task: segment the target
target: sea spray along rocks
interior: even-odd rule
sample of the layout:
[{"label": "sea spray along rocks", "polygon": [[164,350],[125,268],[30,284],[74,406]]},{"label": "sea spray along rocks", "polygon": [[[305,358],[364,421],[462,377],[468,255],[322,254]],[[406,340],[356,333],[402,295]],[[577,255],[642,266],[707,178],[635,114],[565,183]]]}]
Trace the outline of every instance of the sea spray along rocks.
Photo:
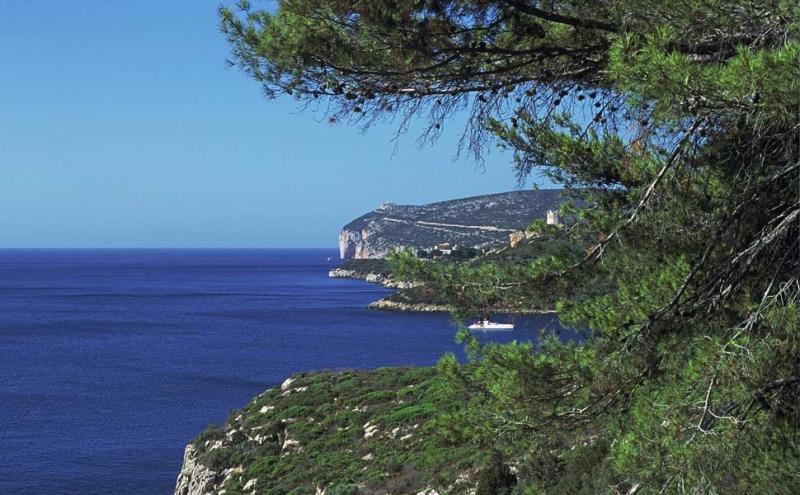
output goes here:
[{"label": "sea spray along rocks", "polygon": [[548,210],[556,210],[566,198],[562,190],[555,189],[523,190],[444,201],[422,205],[401,205],[386,203],[371,212],[356,219],[344,226],[339,237],[340,257],[346,259],[383,258],[392,248],[412,248],[429,250],[442,243],[463,247],[486,248],[500,247],[508,244],[510,235],[524,229],[534,220],[546,218]]},{"label": "sea spray along rocks", "polygon": [[176,484],[175,495],[319,493],[331,494],[382,493],[451,493],[474,486],[474,477],[481,460],[474,448],[446,441],[430,423],[437,410],[435,398],[435,371],[430,368],[388,368],[367,372],[356,371],[313,373],[296,375],[279,387],[264,392],[241,410],[232,414],[224,427],[208,429],[187,447],[183,466]]}]

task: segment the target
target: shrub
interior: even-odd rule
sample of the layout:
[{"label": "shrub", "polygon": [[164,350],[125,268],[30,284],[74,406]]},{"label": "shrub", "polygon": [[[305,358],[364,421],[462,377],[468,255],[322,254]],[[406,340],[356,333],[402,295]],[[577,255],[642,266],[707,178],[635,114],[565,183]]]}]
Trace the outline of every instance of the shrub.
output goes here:
[{"label": "shrub", "polygon": [[393,456],[387,463],[387,469],[389,473],[395,474],[401,472],[403,468],[403,462],[399,459]]},{"label": "shrub", "polygon": [[205,450],[205,443],[208,441],[212,442],[220,439],[224,438],[225,434],[224,428],[218,425],[213,425],[196,437],[194,443],[198,450],[203,451]]},{"label": "shrub", "polygon": [[334,486],[329,488],[325,491],[326,495],[358,495],[359,489],[357,485],[351,484],[344,485],[340,485]]},{"label": "shrub", "polygon": [[511,473],[510,469],[497,454],[492,459],[479,473],[477,487],[475,495],[510,495],[517,483],[517,479],[515,475]]}]

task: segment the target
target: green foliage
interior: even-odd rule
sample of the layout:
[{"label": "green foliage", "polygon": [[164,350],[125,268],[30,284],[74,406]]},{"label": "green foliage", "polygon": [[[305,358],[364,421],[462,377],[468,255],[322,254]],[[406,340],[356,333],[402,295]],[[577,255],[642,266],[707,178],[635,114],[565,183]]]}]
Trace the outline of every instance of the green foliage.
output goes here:
[{"label": "green foliage", "polygon": [[517,479],[511,472],[509,467],[503,463],[499,456],[494,456],[488,465],[482,468],[477,477],[477,487],[474,495],[511,495],[512,490],[517,483]]},{"label": "green foliage", "polygon": [[338,485],[330,487],[325,491],[326,495],[359,495],[359,490],[358,485],[350,484],[344,485]]},{"label": "green foliage", "polygon": [[449,255],[449,259],[455,261],[463,261],[475,258],[480,255],[480,250],[472,247],[458,247],[452,251]]},{"label": "green foliage", "polygon": [[[409,250],[392,253],[389,258],[395,278],[416,284],[414,288],[401,291],[389,299],[401,302],[413,303],[418,302],[451,306],[458,317],[479,317],[491,312],[526,312],[545,311],[554,309],[558,300],[567,294],[576,295],[574,288],[566,281],[552,276],[554,272],[582,258],[588,241],[574,238],[566,238],[563,231],[551,225],[542,232],[513,248],[508,248],[467,259],[453,256],[433,259],[417,257]],[[605,274],[599,274],[592,286],[585,289],[588,293],[598,293],[607,290],[610,282]]]},{"label": "green foliage", "polygon": [[195,443],[202,452],[207,449],[209,445],[218,440],[222,439],[224,436],[224,430],[221,426],[215,425],[211,425],[202,433],[195,439]]},{"label": "green foliage", "polygon": [[352,271],[359,275],[364,276],[371,274],[375,274],[385,276],[391,275],[391,267],[388,261],[384,259],[350,259],[341,264],[338,269]]},{"label": "green foliage", "polygon": [[269,93],[290,92],[306,103],[319,102],[334,121],[345,119],[367,125],[387,117],[427,116],[430,126],[424,138],[435,139],[445,119],[467,107],[466,145],[478,156],[491,138],[512,152],[520,180],[537,171],[572,190],[582,209],[565,206],[565,228],[531,225],[536,236],[515,253],[504,252],[474,260],[420,259],[406,252],[391,260],[397,276],[424,283],[464,318],[500,308],[557,307],[563,322],[588,329],[589,337],[581,346],[543,337],[536,347],[526,343],[482,346],[462,328],[471,362],[460,365],[451,355],[442,358],[430,390],[437,406],[425,426],[446,442],[471,444],[484,464],[490,451],[514,460],[519,476],[518,493],[686,493],[707,494],[792,493],[800,482],[800,335],[797,304],[800,297],[800,125],[800,5],[789,0],[655,2],[644,0],[522,2],[480,1],[363,2],[287,0],[273,14],[242,8],[238,14],[223,8],[221,24],[233,48],[233,61],[259,80]]}]

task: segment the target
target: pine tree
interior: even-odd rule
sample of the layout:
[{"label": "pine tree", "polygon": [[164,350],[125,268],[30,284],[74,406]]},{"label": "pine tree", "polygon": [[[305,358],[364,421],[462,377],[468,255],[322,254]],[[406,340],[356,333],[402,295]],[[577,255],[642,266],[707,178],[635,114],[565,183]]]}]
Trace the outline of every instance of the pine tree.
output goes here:
[{"label": "pine tree", "polygon": [[[518,490],[540,493],[798,493],[800,478],[800,151],[800,9],[796,1],[689,0],[681,2],[638,0],[596,1],[284,0],[273,14],[241,2],[236,9],[221,8],[222,29],[232,46],[232,62],[260,82],[268,96],[289,93],[305,104],[330,112],[330,118],[365,126],[388,117],[428,119],[427,138],[436,138],[447,119],[464,110],[470,115],[463,136],[477,157],[493,139],[512,151],[521,180],[538,168],[589,206],[573,213],[568,235],[587,246],[585,253],[568,250],[525,263],[447,266],[402,255],[399,264],[409,273],[435,279],[462,315],[488,302],[520,306],[537,304],[543,287],[577,295],[558,302],[563,321],[587,330],[587,341],[580,345],[545,338],[535,351],[530,344],[480,346],[466,335],[474,361],[459,366],[452,356],[442,359],[442,424],[456,440],[465,438],[519,460]],[[612,281],[603,291],[592,290],[599,281]]]}]

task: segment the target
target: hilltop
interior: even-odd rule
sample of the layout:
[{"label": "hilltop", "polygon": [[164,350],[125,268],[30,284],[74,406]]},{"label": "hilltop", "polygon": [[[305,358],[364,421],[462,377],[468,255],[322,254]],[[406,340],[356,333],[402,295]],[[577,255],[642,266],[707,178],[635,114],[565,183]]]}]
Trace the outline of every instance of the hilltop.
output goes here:
[{"label": "hilltop", "polygon": [[522,230],[534,220],[540,218],[544,219],[548,210],[554,210],[566,199],[564,191],[560,189],[514,191],[443,201],[422,205],[402,205],[387,203],[345,225],[339,236],[340,255],[342,259],[382,258],[393,248],[410,248],[430,250],[438,244],[447,243],[454,246],[484,249],[508,245],[510,234]]}]

